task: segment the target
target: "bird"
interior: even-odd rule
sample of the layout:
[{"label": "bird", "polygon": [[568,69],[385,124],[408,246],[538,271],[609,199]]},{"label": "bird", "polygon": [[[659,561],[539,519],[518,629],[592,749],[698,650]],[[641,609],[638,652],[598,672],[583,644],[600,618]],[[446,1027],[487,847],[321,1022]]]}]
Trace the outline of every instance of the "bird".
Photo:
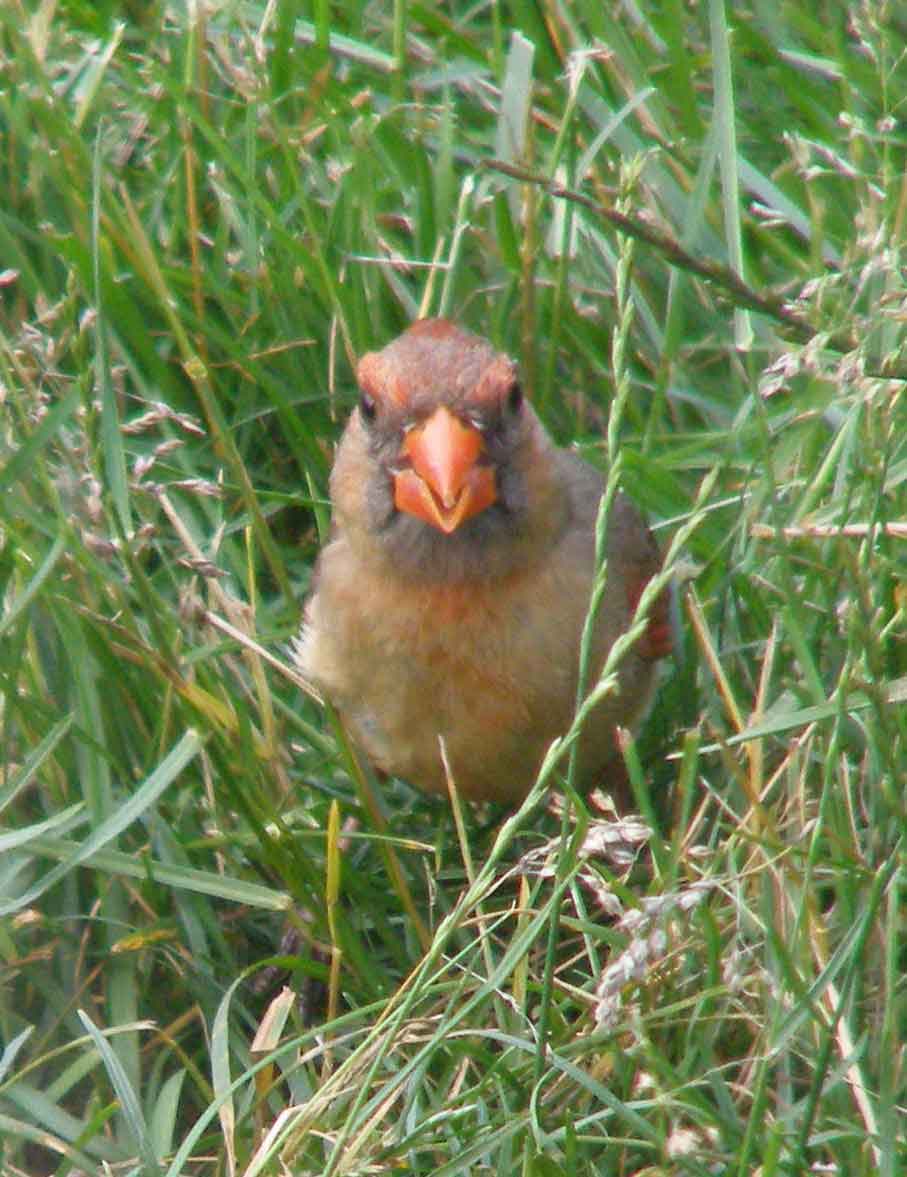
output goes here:
[{"label": "bird", "polygon": [[[334,705],[354,743],[378,771],[404,780],[430,794],[446,795],[451,781],[465,799],[517,805],[528,795],[551,742],[568,730],[575,714],[581,637],[596,573],[595,528],[604,486],[601,472],[550,438],[524,391],[517,364],[483,338],[442,317],[418,320],[383,349],[361,356],[356,371],[360,394],[337,447],[330,477],[332,531],[319,554],[294,656],[299,670]],[[667,591],[655,598],[644,632],[619,663],[617,687],[590,713],[579,742],[577,780],[588,790],[607,783],[608,772],[620,763],[616,729],[636,727],[649,706],[657,678],[657,661],[672,651]],[[589,681],[594,683],[615,640],[629,628],[642,591],[661,568],[661,555],[649,528],[630,499],[620,491],[611,504],[606,542],[606,583],[593,631]]]}]

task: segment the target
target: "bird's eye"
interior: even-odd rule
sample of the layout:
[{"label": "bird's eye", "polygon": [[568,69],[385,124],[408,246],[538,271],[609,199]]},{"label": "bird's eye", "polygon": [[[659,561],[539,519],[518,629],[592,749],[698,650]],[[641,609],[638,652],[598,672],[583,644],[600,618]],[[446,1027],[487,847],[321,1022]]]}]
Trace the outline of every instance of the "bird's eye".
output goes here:
[{"label": "bird's eye", "polygon": [[508,390],[506,403],[508,409],[512,414],[516,414],[522,406],[523,402],[523,391],[519,382],[515,381]]},{"label": "bird's eye", "polygon": [[360,396],[359,405],[359,409],[361,416],[366,423],[372,423],[375,419],[377,411],[376,401],[368,392],[362,392]]}]

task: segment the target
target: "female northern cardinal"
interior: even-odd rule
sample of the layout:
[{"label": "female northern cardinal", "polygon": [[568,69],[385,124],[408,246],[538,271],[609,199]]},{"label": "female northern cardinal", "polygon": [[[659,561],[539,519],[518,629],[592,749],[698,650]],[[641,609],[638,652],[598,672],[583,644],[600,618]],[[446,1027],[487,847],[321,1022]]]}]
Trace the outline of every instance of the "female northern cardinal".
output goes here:
[{"label": "female northern cardinal", "polygon": [[[530,789],[550,742],[570,726],[576,702],[580,639],[594,576],[594,528],[603,487],[600,474],[574,454],[555,447],[523,395],[514,363],[484,340],[443,319],[421,320],[381,351],[363,356],[357,369],[362,396],[345,429],[330,477],[334,533],[320,556],[296,654],[300,668],[335,704],[354,740],[378,768],[436,794],[447,789],[438,736],[445,742],[450,773],[460,793],[473,800],[520,801]],[[612,505],[607,543],[607,582],[595,629],[590,682],[594,681],[615,638],[627,629],[644,585],[660,568],[659,550],[630,500],[619,495]],[[650,615],[646,632],[620,663],[618,691],[606,697],[587,723],[581,748],[582,779],[591,786],[617,754],[614,728],[636,723],[646,706],[654,683],[654,661],[671,651],[666,599],[663,595]]]}]

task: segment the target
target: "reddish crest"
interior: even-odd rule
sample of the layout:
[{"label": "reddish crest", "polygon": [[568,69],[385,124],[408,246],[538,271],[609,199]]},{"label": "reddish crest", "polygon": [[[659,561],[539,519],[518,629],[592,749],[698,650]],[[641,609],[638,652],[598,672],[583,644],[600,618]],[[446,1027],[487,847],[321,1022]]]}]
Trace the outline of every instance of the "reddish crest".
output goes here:
[{"label": "reddish crest", "polygon": [[430,318],[419,320],[409,327],[400,338],[411,337],[426,339],[443,340],[453,335],[463,338],[466,334],[451,321],[445,318]]},{"label": "reddish crest", "polygon": [[399,408],[407,408],[414,397],[427,394],[443,397],[450,394],[479,406],[496,404],[508,393],[516,378],[516,367],[508,357],[495,351],[485,339],[462,330],[449,320],[440,317],[418,321],[381,351],[368,353],[361,358],[357,368],[357,378],[362,389],[374,398]]}]

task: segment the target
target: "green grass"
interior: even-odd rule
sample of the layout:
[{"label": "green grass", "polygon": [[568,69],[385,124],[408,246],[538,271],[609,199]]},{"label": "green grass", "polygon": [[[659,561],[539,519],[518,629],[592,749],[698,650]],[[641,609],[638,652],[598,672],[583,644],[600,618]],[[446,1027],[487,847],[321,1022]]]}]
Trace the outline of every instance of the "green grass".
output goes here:
[{"label": "green grass", "polygon": [[[898,5],[825,3],[483,5],[231,3],[195,16],[195,4],[12,3],[0,7],[0,952],[0,1169],[5,1174],[658,1174],[896,1174],[907,1170],[904,830],[907,817],[906,335],[904,328],[906,25]],[[607,827],[577,799],[559,824],[532,798],[517,814],[450,811],[395,781],[372,792],[331,717],[290,678],[286,658],[328,513],[330,451],[354,397],[354,358],[388,341],[419,313],[449,313],[515,356],[551,433],[603,465],[619,442],[622,484],[649,514],[682,582],[680,650],[627,766],[649,824]],[[328,1003],[313,1023],[301,1005],[320,984]]]}]

